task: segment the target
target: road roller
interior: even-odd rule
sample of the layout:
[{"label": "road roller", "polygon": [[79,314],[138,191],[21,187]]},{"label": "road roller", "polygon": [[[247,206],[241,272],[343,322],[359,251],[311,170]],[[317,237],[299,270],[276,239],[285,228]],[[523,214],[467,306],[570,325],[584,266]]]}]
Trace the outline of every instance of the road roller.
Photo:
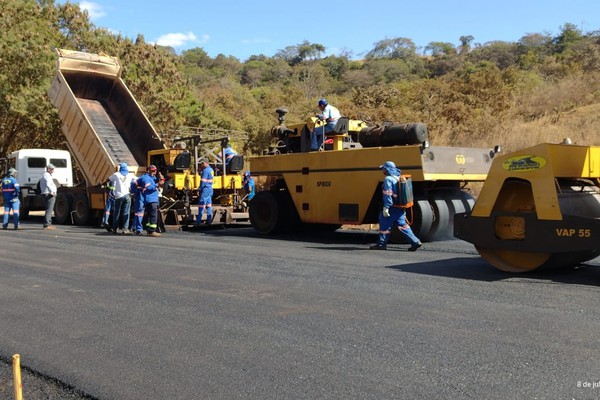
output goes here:
[{"label": "road roller", "polygon": [[576,145],[566,138],[561,144],[541,144],[497,157],[493,161],[487,178],[471,211],[454,214],[454,235],[474,245],[480,255],[493,266],[503,271],[516,273],[548,268],[571,267],[600,256],[600,147]]},{"label": "road roller", "polygon": [[[377,224],[381,208],[383,172],[377,167],[387,161],[392,161],[413,180],[414,206],[406,211],[413,230],[422,241],[431,241],[453,239],[453,217],[455,213],[470,211],[474,201],[470,184],[484,181],[497,150],[481,148],[430,146],[428,128],[422,122],[370,125],[363,121],[341,118],[318,151],[310,151],[310,133],[321,121],[314,117],[305,122],[292,125],[285,125],[286,109],[277,109],[280,124],[272,128],[273,143],[266,155],[250,158],[250,168],[257,181],[257,194],[249,205],[250,222],[258,233],[268,234],[314,228],[334,230],[343,225]],[[400,236],[395,228],[389,241],[400,242]]]}]

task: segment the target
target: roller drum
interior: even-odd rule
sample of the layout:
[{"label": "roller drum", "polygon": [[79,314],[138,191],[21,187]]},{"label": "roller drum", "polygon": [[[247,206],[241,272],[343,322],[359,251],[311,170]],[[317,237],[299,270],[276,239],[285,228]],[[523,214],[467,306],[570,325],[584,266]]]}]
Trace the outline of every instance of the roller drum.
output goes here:
[{"label": "roller drum", "polygon": [[364,147],[387,147],[399,145],[409,145],[420,144],[428,139],[428,130],[425,124],[421,123],[408,123],[404,124],[399,124],[379,126],[373,126],[362,129],[359,135],[359,142]]}]

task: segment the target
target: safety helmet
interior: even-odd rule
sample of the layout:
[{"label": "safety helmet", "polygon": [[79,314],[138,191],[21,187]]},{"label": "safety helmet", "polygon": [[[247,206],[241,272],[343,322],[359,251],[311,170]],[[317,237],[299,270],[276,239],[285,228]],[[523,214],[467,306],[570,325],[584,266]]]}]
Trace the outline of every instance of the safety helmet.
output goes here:
[{"label": "safety helmet", "polygon": [[14,168],[10,168],[8,171],[8,175],[10,176],[14,176],[18,171]]},{"label": "safety helmet", "polygon": [[388,161],[383,164],[379,166],[379,169],[385,170],[388,175],[396,176],[400,176],[401,174],[401,170],[397,168],[394,162],[392,161]]},{"label": "safety helmet", "polygon": [[327,100],[323,98],[321,98],[318,102],[318,106],[327,106],[328,104]]},{"label": "safety helmet", "polygon": [[153,171],[157,171],[157,167],[154,165],[150,165],[147,167],[147,171],[149,172]]},{"label": "safety helmet", "polygon": [[251,173],[250,171],[246,171],[244,174],[245,177],[250,177]]}]

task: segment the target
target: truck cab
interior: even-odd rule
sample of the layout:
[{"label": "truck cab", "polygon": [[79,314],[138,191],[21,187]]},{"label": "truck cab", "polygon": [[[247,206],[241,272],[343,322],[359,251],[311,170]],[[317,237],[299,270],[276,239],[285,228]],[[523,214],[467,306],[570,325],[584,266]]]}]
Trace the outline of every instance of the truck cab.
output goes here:
[{"label": "truck cab", "polygon": [[36,196],[36,186],[42,175],[46,170],[46,166],[50,163],[55,166],[54,172],[52,176],[57,187],[71,187],[74,185],[73,178],[73,172],[71,156],[69,152],[65,150],[41,149],[22,149],[13,152],[8,155],[8,164],[7,168],[13,167],[18,171],[17,180],[21,188],[21,216],[24,217],[28,215],[29,211],[44,210],[45,206],[43,198]]}]

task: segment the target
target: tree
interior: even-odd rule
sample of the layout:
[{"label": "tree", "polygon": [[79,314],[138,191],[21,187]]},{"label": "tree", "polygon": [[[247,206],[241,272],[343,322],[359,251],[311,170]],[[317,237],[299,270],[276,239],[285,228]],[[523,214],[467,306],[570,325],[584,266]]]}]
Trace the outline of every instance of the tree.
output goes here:
[{"label": "tree", "polygon": [[453,44],[448,42],[430,42],[424,49],[425,54],[430,54],[435,57],[449,56],[456,54],[456,50]]},{"label": "tree", "polygon": [[282,50],[279,50],[275,55],[275,57],[284,59],[289,65],[293,66],[306,61],[319,59],[321,55],[326,49],[322,44],[312,43],[305,40],[300,44],[292,46],[289,46]]},{"label": "tree", "polygon": [[385,58],[391,58],[408,59],[416,57],[416,46],[412,40],[407,38],[394,38],[392,39],[385,39],[375,43],[374,48],[366,54],[366,59]]},{"label": "tree", "polygon": [[55,56],[52,45],[59,40],[59,34],[48,21],[58,17],[58,11],[50,5],[41,5],[32,0],[5,0],[0,11],[0,30],[3,36],[0,45],[0,154],[5,154],[26,144],[40,143],[52,137],[51,133],[59,127],[59,122],[47,95],[53,70]]},{"label": "tree", "polygon": [[497,65],[501,69],[505,69],[515,64],[518,59],[518,46],[514,43],[499,41],[493,41],[487,43],[472,50],[468,55],[467,59],[472,62],[475,63],[486,61],[492,62]]},{"label": "tree", "polygon": [[574,45],[583,39],[583,36],[581,30],[577,28],[577,26],[571,23],[566,23],[560,28],[561,30],[560,34],[554,38],[553,42],[555,46],[555,51],[558,53],[562,53],[566,51],[569,47]]},{"label": "tree", "polygon": [[459,40],[461,44],[459,48],[459,54],[466,54],[470,51],[472,43],[474,39],[475,38],[471,35],[460,36]]}]

